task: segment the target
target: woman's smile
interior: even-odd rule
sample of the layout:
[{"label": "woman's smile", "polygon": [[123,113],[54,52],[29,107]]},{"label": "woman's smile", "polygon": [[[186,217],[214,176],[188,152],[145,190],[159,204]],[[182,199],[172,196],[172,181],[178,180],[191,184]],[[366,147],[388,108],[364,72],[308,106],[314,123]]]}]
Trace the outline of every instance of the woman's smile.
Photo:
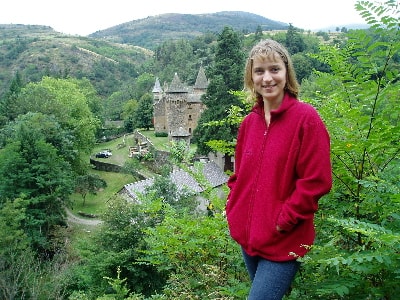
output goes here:
[{"label": "woman's smile", "polygon": [[265,59],[257,58],[254,59],[253,64],[252,78],[254,85],[255,91],[262,96],[263,100],[269,103],[269,106],[276,107],[282,101],[286,84],[286,67],[283,61],[278,57],[270,57]]}]

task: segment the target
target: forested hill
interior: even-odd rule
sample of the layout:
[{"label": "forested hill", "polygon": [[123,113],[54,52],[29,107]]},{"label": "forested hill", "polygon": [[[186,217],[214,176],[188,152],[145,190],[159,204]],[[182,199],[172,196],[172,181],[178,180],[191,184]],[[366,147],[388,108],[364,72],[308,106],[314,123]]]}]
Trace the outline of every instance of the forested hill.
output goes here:
[{"label": "forested hill", "polygon": [[39,81],[43,76],[88,78],[96,88],[100,95],[107,96],[119,89],[120,86],[138,76],[143,63],[152,57],[152,51],[163,45],[164,42],[180,39],[191,40],[211,31],[209,44],[215,39],[215,35],[221,32],[224,26],[229,26],[238,31],[246,33],[255,32],[258,27],[264,30],[286,29],[287,25],[281,22],[273,21],[254,14],[243,12],[220,12],[220,13],[196,15],[184,14],[166,14],[129,22],[100,31],[87,36],[69,35],[54,31],[51,27],[39,25],[5,24],[0,24],[0,97],[4,94],[16,72],[20,73],[26,82]]},{"label": "forested hill", "polygon": [[89,37],[106,39],[114,42],[130,44],[139,46],[154,50],[158,46],[167,40],[190,39],[208,32],[219,33],[226,26],[232,27],[234,30],[244,32],[255,32],[259,26],[263,31],[288,29],[288,24],[282,22],[271,20],[255,14],[239,11],[229,12],[225,11],[211,14],[179,14],[173,13],[154,16],[128,22],[103,30],[90,34]]},{"label": "forested hill", "polygon": [[39,81],[43,76],[87,78],[94,84],[99,94],[108,95],[120,86],[123,82],[127,82],[138,75],[138,69],[142,63],[152,56],[152,52],[137,46],[119,44],[87,37],[63,34],[55,31],[50,27],[37,25],[16,25],[0,25],[0,98],[8,87],[15,74],[19,72],[26,82]]}]

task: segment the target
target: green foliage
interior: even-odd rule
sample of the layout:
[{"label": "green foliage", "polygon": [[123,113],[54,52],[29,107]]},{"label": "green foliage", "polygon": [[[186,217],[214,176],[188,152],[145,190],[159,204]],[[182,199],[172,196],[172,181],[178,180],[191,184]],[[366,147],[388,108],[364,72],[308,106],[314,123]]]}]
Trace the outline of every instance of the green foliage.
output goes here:
[{"label": "green foliage", "polygon": [[290,23],[286,34],[286,38],[285,45],[288,51],[291,55],[293,55],[297,53],[302,52],[306,49],[306,46],[303,38],[299,31],[301,31],[297,28],[296,28],[291,24]]},{"label": "green foliage", "polygon": [[[186,159],[177,165],[187,171],[199,181],[205,190],[202,196],[205,200],[213,203],[213,216],[207,216],[207,212],[195,213],[196,203],[192,197],[183,197],[178,193],[175,185],[168,180],[168,170],[156,178],[153,185],[140,195],[135,203],[129,202],[119,197],[111,200],[109,208],[104,216],[104,225],[100,228],[93,241],[79,246],[81,258],[85,263],[76,269],[74,282],[80,282],[80,292],[74,292],[70,299],[84,299],[88,296],[97,299],[114,299],[125,294],[125,299],[179,299],[204,298],[243,299],[248,292],[248,288],[245,284],[247,276],[238,246],[230,238],[224,215],[225,201],[220,192],[211,188],[204,178],[200,163],[193,166]],[[178,157],[186,157],[190,152],[187,148],[178,149],[182,154]],[[120,272],[115,280],[113,273],[120,265]],[[113,291],[106,291],[111,283]],[[105,277],[108,281],[108,285],[103,281]]]},{"label": "green foliage", "polygon": [[321,36],[322,37],[324,41],[328,41],[329,40],[329,36],[327,32],[322,31],[318,31],[316,34],[317,36]]},{"label": "green foliage", "polygon": [[177,185],[172,181],[170,176],[171,170],[169,167],[164,167],[161,172],[161,176],[156,176],[152,185],[146,187],[144,193],[139,196],[143,204],[151,206],[156,205],[157,209],[156,213],[153,217],[153,224],[161,222],[164,218],[165,212],[170,206],[175,210],[177,214],[188,214],[190,215],[194,213],[198,203],[193,194],[188,188],[182,187],[179,189]]},{"label": "green foliage", "polygon": [[[398,213],[400,206],[399,200],[399,154],[400,126],[398,114],[396,114],[400,76],[396,54],[400,49],[400,42],[397,19],[389,17],[400,13],[391,1],[386,1],[384,6],[364,1],[358,6],[363,15],[372,25],[372,36],[365,31],[352,31],[348,33],[348,42],[340,48],[332,46],[323,46],[319,58],[330,66],[331,73],[319,73],[314,82],[317,85],[313,100],[306,99],[317,107],[327,125],[331,138],[331,150],[334,180],[332,193],[320,200],[320,211],[316,221],[319,232],[317,243],[310,255],[305,258],[304,275],[298,282],[298,288],[302,293],[316,298],[335,299],[339,296],[343,299],[395,299],[399,293],[398,280],[400,265],[398,254],[400,247],[399,239],[400,219]],[[305,287],[303,281],[314,283]],[[375,19],[374,12],[379,15],[381,19]],[[382,32],[391,39],[384,38]]]},{"label": "green foliage", "polygon": [[193,297],[208,298],[214,299],[222,297],[226,299],[242,299],[246,295],[247,289],[239,282],[248,276],[241,261],[239,248],[231,239],[227,230],[226,221],[222,213],[224,204],[217,197],[208,199],[214,203],[215,212],[213,217],[209,217],[204,214],[196,217],[187,215],[177,216],[172,208],[165,210],[165,217],[161,223],[146,230],[146,241],[148,245],[143,260],[157,267],[160,272],[167,272],[169,276],[168,282],[164,289],[164,294],[170,299],[189,299]]},{"label": "green foliage", "polygon": [[138,102],[135,100],[129,100],[123,104],[123,111],[121,117],[123,118],[124,122],[124,127],[127,133],[128,132],[133,132],[134,130],[134,117],[133,119],[134,114],[138,107]]},{"label": "green foliage", "polygon": [[82,154],[89,151],[94,143],[94,134],[98,123],[89,109],[89,102],[94,103],[93,89],[85,82],[78,86],[78,80],[61,80],[45,78],[39,83],[35,84],[31,83],[20,90],[14,100],[13,106],[9,107],[9,122],[1,131],[0,144],[4,147],[0,153],[0,172],[2,179],[0,186],[0,192],[3,198],[13,200],[21,196],[26,202],[26,217],[23,222],[24,231],[30,239],[30,245],[44,257],[51,257],[57,250],[57,246],[52,241],[59,225],[65,225],[65,214],[64,207],[74,187],[73,181],[74,173],[81,173],[87,168],[87,163],[81,160]]},{"label": "green foliage", "polygon": [[[10,79],[14,77],[14,72],[18,70],[25,82],[39,82],[45,75],[57,78],[76,78],[80,79],[87,78],[93,85],[101,96],[105,97],[110,95],[121,87],[123,83],[131,80],[137,76],[137,67],[152,55],[149,51],[135,46],[117,44],[106,41],[57,33],[49,27],[28,25],[0,25],[0,32],[2,39],[0,50],[0,56],[5,59],[0,60],[0,76],[2,83],[0,89],[3,89],[10,84]],[[0,90],[0,95],[4,94]]]},{"label": "green foliage", "polygon": [[[52,248],[49,244],[49,239],[55,226],[64,223],[65,214],[64,210],[64,206],[68,198],[72,191],[72,171],[70,165],[66,162],[53,145],[45,140],[46,136],[40,130],[37,123],[22,122],[13,127],[15,135],[13,141],[7,143],[0,153],[0,175],[2,179],[0,183],[0,193],[3,198],[0,203],[7,199],[13,200],[19,197],[23,198],[26,203],[26,217],[23,222],[24,231],[29,237],[31,241],[31,245],[38,251],[48,252],[54,252]],[[33,121],[37,119],[32,118]]]},{"label": "green foliage", "polygon": [[169,150],[171,163],[178,165],[181,164],[190,164],[190,163],[194,157],[195,154],[194,151],[190,150],[189,145],[184,141],[181,141],[177,142],[171,142],[170,145],[170,150]]},{"label": "green foliage", "polygon": [[[163,275],[158,273],[152,266],[137,263],[142,251],[146,246],[144,242],[144,234],[143,229],[153,225],[154,221],[141,206],[135,203],[128,202],[122,197],[117,196],[110,200],[108,208],[103,217],[104,223],[96,232],[92,239],[85,243],[81,243],[78,247],[83,264],[75,268],[72,283],[80,285],[79,289],[89,295],[99,296],[105,294],[109,287],[109,283],[104,281],[104,277],[113,278],[115,270],[119,268],[120,272],[117,278],[127,283],[124,288],[135,293],[146,295],[153,293],[164,283]],[[70,288],[74,290],[74,285],[72,284]]]},{"label": "green foliage", "polygon": [[[182,40],[174,40],[166,41],[160,46],[155,50],[155,61],[157,69],[162,71],[159,75],[160,82],[170,81],[174,78],[174,74],[178,72],[181,78],[189,78],[191,74],[194,67],[198,65],[197,61],[193,58],[193,54],[194,50],[190,42],[187,40],[180,39]],[[154,79],[153,82],[154,85]]]},{"label": "green foliage", "polygon": [[[242,102],[242,106],[232,105],[228,110],[227,115],[224,119],[215,121],[211,121],[203,125],[205,126],[215,127],[222,126],[229,126],[238,129],[240,124],[245,116],[251,109],[252,104],[249,103],[246,99],[246,94],[241,91],[230,92],[234,95]],[[236,135],[232,141],[218,140],[211,140],[206,143],[212,150],[218,152],[226,154],[233,156],[234,154],[236,143]]]},{"label": "green foliage", "polygon": [[[119,265],[117,268],[117,278],[114,278],[104,277],[108,282],[114,292],[113,294],[108,294],[106,298],[111,299],[120,300],[125,299],[129,292],[129,290],[126,286],[126,278],[122,279],[120,278],[121,272]],[[101,298],[104,299],[104,298],[105,297]]]},{"label": "green foliage", "polygon": [[155,137],[168,137],[168,133],[166,132],[155,132]]},{"label": "green foliage", "polygon": [[[87,164],[82,162],[81,155],[89,153],[93,147],[95,140],[95,133],[100,124],[98,119],[94,117],[89,107],[89,99],[86,98],[92,91],[77,84],[76,80],[63,80],[46,77],[40,83],[30,83],[22,89],[15,101],[15,111],[11,112],[13,116],[12,121],[18,117],[28,113],[39,113],[53,117],[59,126],[66,144],[58,144],[54,146],[62,151],[68,151],[68,153],[63,153],[66,159],[73,167],[78,174],[87,167]],[[49,131],[52,137],[59,133]]]},{"label": "green foliage", "polygon": [[[224,213],[225,199],[217,190],[213,189],[204,177],[201,163],[192,164],[185,157],[190,156],[190,152],[182,142],[178,157],[180,160],[174,163],[187,172],[199,182],[203,189],[201,196],[204,202],[212,203],[212,215],[201,211],[194,215],[196,207],[185,202],[185,198],[179,197],[172,201],[165,201],[163,196],[156,199],[150,200],[153,214],[163,216],[151,227],[144,229],[147,247],[141,260],[145,263],[155,266],[159,272],[168,274],[168,280],[163,290],[168,299],[209,298],[242,299],[247,292],[246,287],[240,283],[240,278],[247,276],[242,263],[239,249],[230,237],[227,227]],[[148,202],[146,207],[151,207]],[[154,206],[155,202],[160,204]]]},{"label": "green foliage", "polygon": [[26,216],[25,214],[26,208],[25,210],[26,203],[21,199],[15,199],[15,201],[8,200],[1,204],[0,207],[0,257],[5,260],[7,250],[11,245],[15,245],[16,248],[13,248],[13,252],[25,251],[30,246],[27,242],[26,235],[22,229],[21,225]]},{"label": "green foliage", "polygon": [[148,130],[153,127],[152,121],[153,119],[153,99],[150,93],[145,93],[140,99],[138,103],[138,106],[134,113],[133,118],[133,127],[141,129],[142,128]]},{"label": "green foliage", "polygon": [[11,82],[9,90],[6,92],[0,103],[0,126],[5,125],[8,121],[12,120],[14,116],[13,113],[16,109],[15,104],[16,106],[16,100],[24,85],[22,81],[22,78],[19,72],[17,72],[14,78]]},{"label": "green foliage", "polygon": [[85,97],[87,105],[88,105],[89,109],[95,118],[99,120],[103,120],[104,116],[104,107],[101,99],[97,93],[97,92],[91,82],[86,78],[79,79],[75,79],[71,78],[70,80],[76,84],[79,89],[79,91],[83,93]]},{"label": "green foliage", "polygon": [[61,279],[64,269],[69,264],[63,259],[63,251],[59,251],[59,255],[50,262],[45,262],[37,259],[37,254],[31,250],[29,236],[23,231],[25,219],[30,216],[26,209],[27,203],[24,199],[16,199],[13,201],[6,201],[0,205],[0,299],[58,299],[64,295],[63,283]]}]

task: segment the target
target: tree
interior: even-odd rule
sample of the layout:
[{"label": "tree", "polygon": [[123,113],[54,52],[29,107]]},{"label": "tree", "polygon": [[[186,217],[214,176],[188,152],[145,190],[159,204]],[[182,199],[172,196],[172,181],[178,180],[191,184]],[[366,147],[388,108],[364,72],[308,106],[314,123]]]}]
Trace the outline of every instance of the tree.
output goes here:
[{"label": "tree", "polygon": [[9,121],[15,119],[17,115],[15,113],[17,105],[16,100],[24,85],[21,76],[19,72],[17,72],[14,78],[11,83],[8,91],[1,100],[0,105],[0,126],[5,124]]},{"label": "tree", "polygon": [[138,107],[134,113],[133,120],[134,128],[144,128],[147,130],[152,127],[153,127],[153,98],[151,94],[149,93],[145,93],[140,99],[138,103]]},{"label": "tree", "polygon": [[119,269],[121,279],[126,279],[126,288],[133,292],[149,296],[159,290],[165,282],[165,275],[161,272],[157,272],[156,268],[149,264],[141,263],[140,258],[146,246],[144,239],[145,229],[153,226],[152,211],[153,209],[149,206],[145,207],[138,203],[129,202],[123,197],[116,196],[108,201],[108,207],[103,216],[103,224],[86,243],[79,244],[79,248],[82,261],[87,263],[81,264],[73,270],[73,283],[78,282],[80,283],[81,290],[87,290],[88,294],[95,295],[103,295],[104,291],[108,289],[109,284],[103,277],[113,278],[115,270]]},{"label": "tree", "polygon": [[0,175],[2,179],[0,183],[0,194],[12,200],[21,197],[27,202],[26,209],[26,217],[23,223],[24,230],[32,242],[32,247],[40,253],[44,255],[52,255],[54,250],[50,244],[50,234],[55,226],[65,224],[65,213],[64,208],[67,200],[72,191],[73,186],[70,165],[61,158],[54,147],[42,139],[38,140],[30,138],[31,132],[27,131],[25,137],[25,141],[17,141],[8,144],[0,153]]},{"label": "tree", "polygon": [[218,127],[211,127],[207,125],[207,122],[221,120],[226,117],[227,112],[231,105],[242,105],[237,98],[231,91],[242,90],[243,80],[244,57],[241,40],[239,34],[226,26],[218,38],[218,44],[216,52],[215,61],[209,72],[210,83],[209,83],[206,94],[202,98],[203,102],[207,108],[202,114],[199,120],[198,125],[193,134],[194,141],[197,145],[198,152],[202,154],[206,154],[212,150],[206,143],[211,140],[218,140],[231,141],[236,137],[237,131],[236,126],[232,127],[226,124]]},{"label": "tree", "polygon": [[128,132],[133,132],[134,128],[134,116],[135,112],[137,109],[138,105],[138,101],[132,99],[126,102],[123,107],[123,111],[122,115],[124,122],[124,127],[127,133]]},{"label": "tree", "polygon": [[132,97],[131,93],[127,92],[126,90],[122,89],[122,90],[112,93],[104,102],[104,106],[105,110],[104,117],[107,120],[119,120],[123,119],[122,115],[123,111],[123,107],[126,101],[128,101]]},{"label": "tree", "polygon": [[286,38],[285,45],[288,51],[291,55],[295,54],[299,52],[303,52],[306,48],[302,35],[299,33],[299,29],[295,27],[291,24],[290,23],[286,34]]},{"label": "tree", "polygon": [[297,80],[301,83],[304,78],[307,78],[311,73],[312,75],[313,67],[312,60],[313,59],[308,56],[301,53],[297,53],[293,55],[292,54],[292,59],[293,63],[296,73]]},{"label": "tree", "polygon": [[100,122],[92,113],[89,106],[89,100],[85,97],[92,92],[86,88],[81,89],[77,84],[75,79],[57,79],[46,77],[40,82],[27,84],[20,92],[16,100],[15,116],[23,115],[29,112],[37,112],[46,115],[54,116],[65,136],[69,135],[68,145],[57,144],[56,149],[67,147],[73,149],[73,153],[69,152],[69,157],[65,156],[66,160],[72,165],[74,170],[78,173],[84,173],[87,167],[87,162],[83,160],[83,155],[90,153],[94,145],[96,130],[100,126]]},{"label": "tree", "polygon": [[139,75],[134,84],[134,93],[133,98],[135,99],[139,99],[145,94],[151,92],[152,89],[154,85],[155,80],[155,76],[149,73],[144,73],[140,75]]},{"label": "tree", "polygon": [[[50,237],[54,228],[59,225],[65,224],[65,214],[64,207],[73,189],[73,170],[68,160],[69,156],[75,150],[68,148],[69,142],[69,136],[64,133],[53,117],[35,113],[31,113],[19,117],[2,131],[7,133],[6,138],[2,140],[4,148],[0,152],[0,175],[2,179],[0,183],[0,203],[6,199],[13,200],[21,197],[26,203],[26,217],[23,223],[24,232],[31,239],[33,249],[50,255],[54,249],[51,249]],[[61,149],[60,144],[66,147]]]},{"label": "tree", "polygon": [[256,43],[260,41],[263,37],[263,33],[262,28],[260,25],[258,25],[256,31],[254,35],[254,42]]},{"label": "tree", "polygon": [[328,33],[324,31],[318,31],[316,34],[316,36],[318,36],[322,37],[324,41],[328,41],[330,38]]},{"label": "tree", "polygon": [[23,232],[22,225],[25,218],[25,202],[20,199],[15,199],[14,201],[6,200],[0,206],[0,297],[3,299],[14,299],[20,295],[26,286],[25,287],[25,282],[32,274],[29,270],[29,265],[32,265],[33,260],[33,256],[31,252],[28,236]]},{"label": "tree", "polygon": [[168,275],[167,283],[162,290],[167,299],[181,299],[183,294],[185,299],[202,299],[206,298],[217,299],[227,298],[232,299],[244,299],[249,290],[243,282],[247,282],[247,274],[241,258],[239,248],[229,235],[224,214],[222,213],[225,201],[217,197],[208,195],[203,195],[214,204],[215,210],[214,217],[211,218],[205,214],[179,214],[174,207],[167,205],[162,207],[163,216],[162,221],[146,229],[144,238],[147,246],[140,260],[154,266],[160,273]]},{"label": "tree", "polygon": [[105,188],[107,185],[106,181],[96,174],[84,174],[86,175],[81,175],[76,178],[75,191],[78,193],[80,193],[83,199],[83,207],[85,204],[85,202],[87,194],[90,193],[95,195],[98,190],[102,188]]},{"label": "tree", "polygon": [[102,120],[104,119],[104,107],[102,102],[94,87],[93,86],[87,78],[79,79],[80,80],[72,78],[71,77],[70,81],[76,84],[80,92],[84,94],[86,101],[87,104],[95,119]]}]

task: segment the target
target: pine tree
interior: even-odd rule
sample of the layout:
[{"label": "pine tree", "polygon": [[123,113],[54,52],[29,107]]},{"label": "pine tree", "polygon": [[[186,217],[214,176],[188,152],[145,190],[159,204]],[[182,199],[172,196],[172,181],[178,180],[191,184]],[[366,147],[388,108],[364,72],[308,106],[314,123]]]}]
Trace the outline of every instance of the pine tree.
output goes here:
[{"label": "pine tree", "polygon": [[197,127],[194,131],[194,141],[197,145],[198,153],[203,154],[209,153],[211,149],[206,143],[211,140],[215,140],[232,141],[236,136],[238,128],[227,125],[215,126],[208,126],[207,123],[211,121],[216,121],[224,119],[227,115],[228,109],[233,105],[241,106],[239,99],[230,92],[235,91],[242,90],[243,84],[244,54],[242,48],[242,41],[239,34],[229,27],[225,27],[220,35],[219,34],[214,64],[210,69],[209,75],[210,81],[206,94],[202,98],[203,102],[207,108],[202,114]]},{"label": "pine tree", "polygon": [[254,35],[254,42],[256,43],[262,39],[263,37],[263,31],[261,25],[258,25],[256,31]]},{"label": "pine tree", "polygon": [[285,45],[288,51],[291,55],[301,52],[302,52],[306,49],[306,45],[301,34],[300,35],[299,29],[295,27],[291,24],[289,24],[289,25],[286,36]]},{"label": "pine tree", "polygon": [[15,119],[16,115],[15,114],[16,99],[21,90],[24,85],[22,79],[22,78],[19,72],[17,72],[15,76],[10,85],[10,87],[8,91],[4,96],[0,103],[0,124],[5,124],[9,121]]}]

